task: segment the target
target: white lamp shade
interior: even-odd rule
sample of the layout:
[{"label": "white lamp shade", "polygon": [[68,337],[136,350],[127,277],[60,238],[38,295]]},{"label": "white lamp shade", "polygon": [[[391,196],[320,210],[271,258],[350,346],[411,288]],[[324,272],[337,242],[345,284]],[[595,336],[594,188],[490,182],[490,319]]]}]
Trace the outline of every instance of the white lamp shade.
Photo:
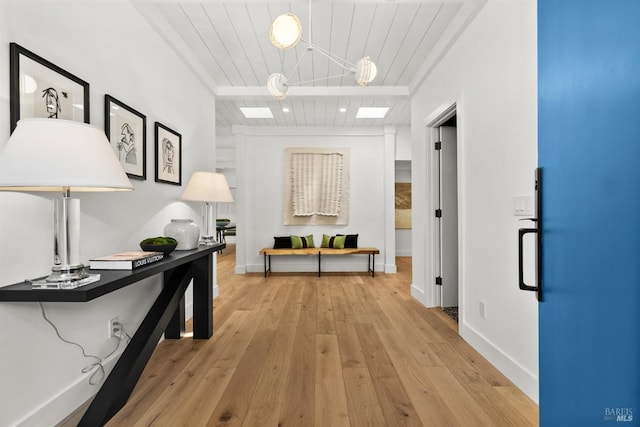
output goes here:
[{"label": "white lamp shade", "polygon": [[374,80],[377,74],[377,68],[374,62],[370,59],[371,58],[367,56],[362,58],[358,61],[356,65],[355,76],[357,83],[361,86],[365,86],[369,83]]},{"label": "white lamp shade", "polygon": [[285,99],[288,91],[287,78],[283,74],[277,73],[272,73],[268,78],[267,83],[267,87],[271,95],[275,98],[279,100]]},{"label": "white lamp shade", "polygon": [[17,191],[50,191],[60,192],[68,188],[71,192],[84,191],[108,191],[133,190],[132,186],[103,131],[96,127],[79,122],[53,119],[23,119],[18,122],[16,127],[0,156],[0,190]]},{"label": "white lamp shade", "polygon": [[218,173],[199,171],[193,173],[189,181],[181,198],[188,201],[213,202],[234,202],[233,197],[231,193],[226,179],[224,175]]},{"label": "white lamp shade", "polygon": [[287,49],[296,46],[299,41],[300,41],[302,33],[302,27],[299,19],[294,13],[287,13],[277,17],[273,22],[271,26],[269,35],[272,43],[275,47],[282,49]]}]

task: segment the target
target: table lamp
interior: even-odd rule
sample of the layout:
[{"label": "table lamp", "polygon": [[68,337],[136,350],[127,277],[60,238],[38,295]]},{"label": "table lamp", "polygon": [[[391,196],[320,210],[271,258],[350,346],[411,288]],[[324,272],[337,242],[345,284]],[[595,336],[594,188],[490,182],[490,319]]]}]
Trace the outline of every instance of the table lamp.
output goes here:
[{"label": "table lamp", "polygon": [[41,192],[60,192],[62,197],[54,201],[54,262],[51,275],[46,278],[46,282],[71,284],[89,276],[80,260],[80,200],[71,198],[71,192],[93,192],[134,190],[103,131],[96,127],[79,122],[54,119],[21,119],[0,155],[0,191]]},{"label": "table lamp", "polygon": [[234,202],[233,197],[231,193],[225,176],[219,173],[200,171],[193,173],[189,181],[181,198],[183,200],[205,202],[202,209],[203,225],[203,230],[201,243],[210,245],[214,244],[216,240],[214,236],[215,230],[214,219],[215,215],[213,207],[210,202],[216,203],[221,202]]}]

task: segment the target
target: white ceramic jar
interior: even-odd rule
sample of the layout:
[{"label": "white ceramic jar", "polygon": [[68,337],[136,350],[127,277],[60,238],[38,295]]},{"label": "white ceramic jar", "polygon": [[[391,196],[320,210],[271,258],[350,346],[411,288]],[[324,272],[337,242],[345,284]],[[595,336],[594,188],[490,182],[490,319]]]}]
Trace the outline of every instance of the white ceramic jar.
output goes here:
[{"label": "white ceramic jar", "polygon": [[176,249],[177,250],[191,250],[197,248],[199,244],[199,239],[200,231],[198,226],[190,219],[171,219],[171,222],[164,227],[164,236],[176,239],[178,243]]}]

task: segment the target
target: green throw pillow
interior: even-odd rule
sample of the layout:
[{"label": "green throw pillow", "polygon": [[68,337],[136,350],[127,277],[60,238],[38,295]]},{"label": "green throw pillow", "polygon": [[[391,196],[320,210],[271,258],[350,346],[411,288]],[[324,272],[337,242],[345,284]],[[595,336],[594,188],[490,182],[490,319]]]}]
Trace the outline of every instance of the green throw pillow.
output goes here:
[{"label": "green throw pillow", "polygon": [[313,235],[303,236],[298,236],[290,235],[291,239],[292,247],[293,249],[310,248],[314,248]]},{"label": "green throw pillow", "polygon": [[329,236],[323,233],[323,238],[322,242],[321,247],[325,248],[329,248],[344,249],[345,245],[346,236]]}]

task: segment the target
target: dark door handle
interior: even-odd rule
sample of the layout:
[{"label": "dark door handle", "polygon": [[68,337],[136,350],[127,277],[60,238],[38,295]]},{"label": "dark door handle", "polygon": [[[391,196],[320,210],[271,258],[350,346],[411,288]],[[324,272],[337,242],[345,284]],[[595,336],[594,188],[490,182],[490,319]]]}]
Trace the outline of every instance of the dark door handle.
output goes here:
[{"label": "dark door handle", "polygon": [[[536,208],[536,218],[526,218],[520,219],[532,221],[536,224],[536,228],[520,228],[518,234],[518,251],[519,289],[527,291],[532,291],[536,292],[538,301],[542,302],[542,223],[542,168],[537,168],[535,172]],[[524,281],[524,236],[531,233],[536,233],[536,242],[535,257],[536,271],[535,286],[527,285]]]},{"label": "dark door handle", "polygon": [[519,269],[519,289],[527,291],[532,291],[537,292],[537,297],[538,301],[542,301],[542,290],[540,284],[541,279],[540,274],[540,269],[539,269],[541,258],[539,241],[536,245],[536,262],[537,266],[536,282],[537,282],[535,286],[527,285],[524,281],[524,252],[523,247],[524,235],[532,233],[538,234],[539,230],[536,228],[521,228],[519,231],[518,247]]}]

